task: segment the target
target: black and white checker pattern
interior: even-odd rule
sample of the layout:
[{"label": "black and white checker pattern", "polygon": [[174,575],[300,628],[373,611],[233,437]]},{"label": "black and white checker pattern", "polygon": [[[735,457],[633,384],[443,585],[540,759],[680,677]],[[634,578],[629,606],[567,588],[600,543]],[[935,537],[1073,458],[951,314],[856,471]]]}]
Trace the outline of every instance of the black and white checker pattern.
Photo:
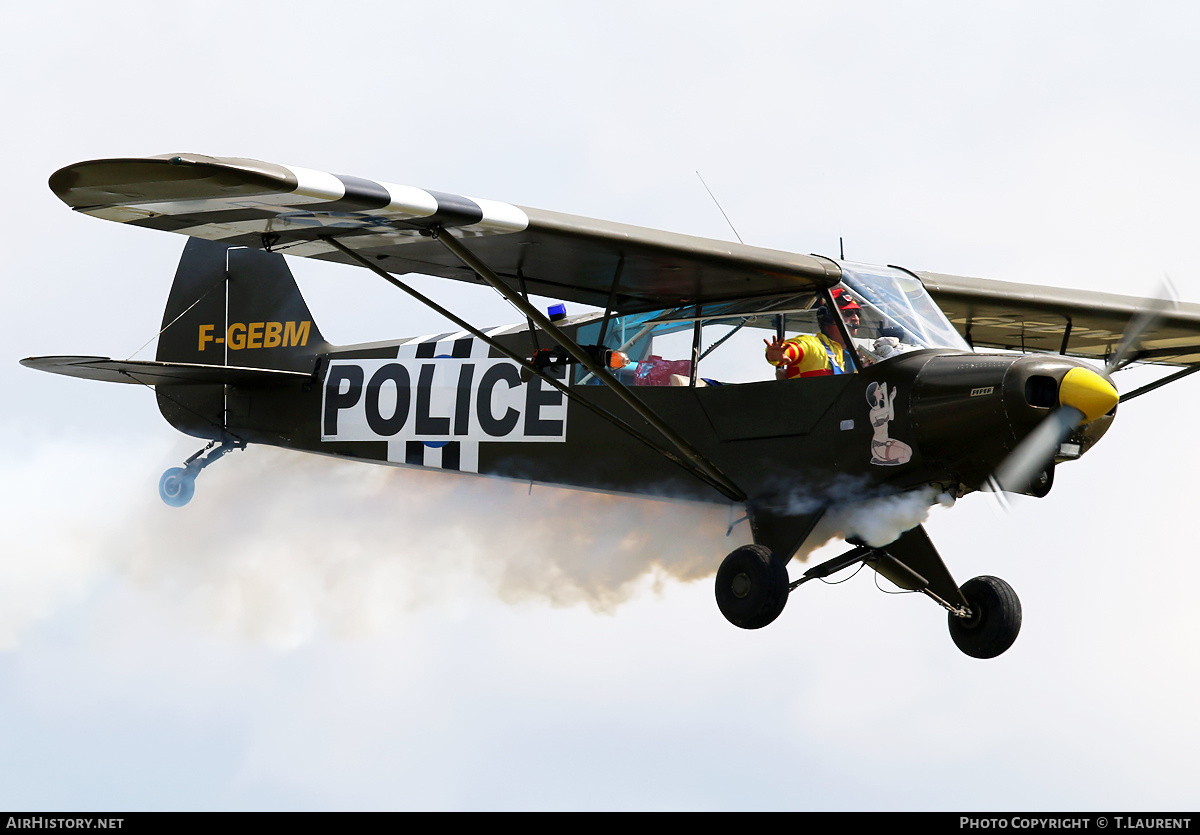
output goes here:
[{"label": "black and white checker pattern", "polygon": [[[417,441],[389,441],[388,446],[388,462],[471,473],[479,473],[479,441],[450,441],[434,444]],[[489,345],[464,331],[417,337],[398,345],[396,359],[448,357],[486,359],[489,355]],[[526,325],[509,325],[483,330],[490,338],[518,330],[523,330]]]}]

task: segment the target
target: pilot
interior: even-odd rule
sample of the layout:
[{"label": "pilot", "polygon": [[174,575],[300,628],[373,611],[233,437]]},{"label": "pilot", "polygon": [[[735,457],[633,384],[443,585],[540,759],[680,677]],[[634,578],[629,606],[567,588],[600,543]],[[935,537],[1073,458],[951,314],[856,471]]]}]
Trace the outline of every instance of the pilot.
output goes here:
[{"label": "pilot", "polygon": [[[821,332],[817,334],[805,334],[786,340],[765,340],[767,361],[783,371],[787,379],[852,373],[854,369],[852,361],[846,354],[843,338],[832,313],[827,309],[826,302],[823,298],[817,308]],[[860,304],[842,288],[835,288],[830,294],[840,311],[848,332],[852,338],[856,335],[860,322]]]}]

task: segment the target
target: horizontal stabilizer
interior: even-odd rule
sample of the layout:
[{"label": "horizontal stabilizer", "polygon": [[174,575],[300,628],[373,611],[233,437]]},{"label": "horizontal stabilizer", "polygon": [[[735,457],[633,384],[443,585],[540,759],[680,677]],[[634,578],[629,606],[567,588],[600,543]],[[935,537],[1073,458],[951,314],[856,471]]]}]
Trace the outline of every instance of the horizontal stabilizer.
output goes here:
[{"label": "horizontal stabilizer", "polygon": [[150,385],[215,384],[256,387],[302,382],[312,378],[309,373],[257,368],[149,361],[120,361],[104,357],[84,356],[47,356],[21,359],[21,364],[27,367],[48,372],[101,381]]}]

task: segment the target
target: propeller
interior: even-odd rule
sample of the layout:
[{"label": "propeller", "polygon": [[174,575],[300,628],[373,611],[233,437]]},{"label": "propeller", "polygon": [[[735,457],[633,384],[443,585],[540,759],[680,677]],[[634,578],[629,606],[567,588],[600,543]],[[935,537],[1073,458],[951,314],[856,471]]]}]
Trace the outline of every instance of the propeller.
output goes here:
[{"label": "propeller", "polygon": [[1105,369],[1105,374],[1112,374],[1139,358],[1142,338],[1150,330],[1169,312],[1175,307],[1177,295],[1173,284],[1168,276],[1164,276],[1155,297],[1146,300],[1136,315],[1131,319],[1130,324],[1116,350],[1108,359]]},{"label": "propeller", "polygon": [[[988,479],[987,488],[992,491],[1021,492],[1027,489],[1036,477],[1043,473],[1064,441],[1076,428],[1109,412],[1120,401],[1117,391],[1103,376],[1086,368],[1076,367],[1067,372],[1059,387],[1059,404],[1005,459]],[[1168,277],[1163,279],[1157,298],[1148,299],[1132,319],[1115,351],[1109,356],[1103,373],[1107,376],[1135,361],[1140,354],[1142,339],[1174,306],[1176,295]]]}]

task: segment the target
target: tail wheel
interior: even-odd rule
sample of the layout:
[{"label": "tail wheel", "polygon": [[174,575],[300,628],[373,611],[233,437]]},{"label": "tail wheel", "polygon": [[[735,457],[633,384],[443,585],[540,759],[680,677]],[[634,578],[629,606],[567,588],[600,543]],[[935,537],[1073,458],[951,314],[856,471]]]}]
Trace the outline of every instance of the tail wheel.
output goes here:
[{"label": "tail wheel", "polygon": [[716,575],[716,600],[721,612],[732,624],[745,629],[757,629],[768,625],[778,617],[787,602],[789,590],[789,582],[785,563],[768,548],[757,545],[746,545],[729,554],[722,563]]},{"label": "tail wheel", "polygon": [[160,480],[159,487],[160,496],[167,505],[174,507],[181,507],[187,504],[193,496],[195,491],[195,476],[185,468],[172,468],[164,472]]},{"label": "tail wheel", "polygon": [[1022,611],[1019,599],[1011,586],[999,578],[990,576],[980,576],[970,580],[961,587],[961,592],[967,600],[972,613],[968,619],[949,614],[949,630],[952,638],[960,650],[968,656],[984,659],[997,657],[1004,652],[1015,642],[1020,630],[1022,619]]}]

